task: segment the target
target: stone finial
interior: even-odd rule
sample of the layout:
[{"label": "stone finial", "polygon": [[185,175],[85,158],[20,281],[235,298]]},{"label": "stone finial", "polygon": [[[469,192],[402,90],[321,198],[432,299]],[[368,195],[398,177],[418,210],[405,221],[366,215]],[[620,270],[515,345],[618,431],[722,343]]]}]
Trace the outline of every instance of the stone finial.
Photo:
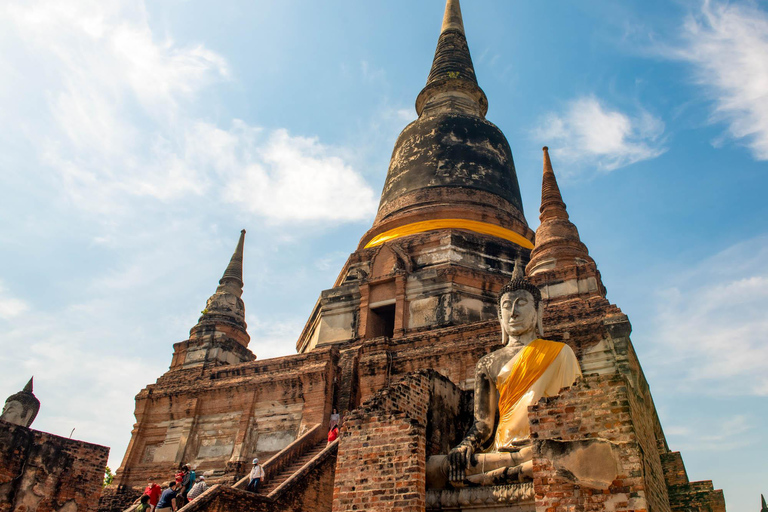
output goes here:
[{"label": "stone finial", "polygon": [[484,117],[488,107],[487,98],[478,84],[466,38],[459,0],[447,0],[440,34],[432,65],[425,88],[419,94],[416,101],[416,110],[419,117],[424,112],[441,112],[448,111],[468,113]]},{"label": "stone finial", "polygon": [[40,406],[40,402],[33,393],[33,376],[25,386],[23,390],[8,397],[5,403],[0,419],[20,426],[29,427],[37,416]]},{"label": "stone finial", "polygon": [[768,505],[764,496],[761,493],[761,512],[768,512]]},{"label": "stone finial", "polygon": [[463,20],[459,0],[447,0],[443,21],[441,29],[441,33],[450,30],[459,30],[463,35],[464,31]]}]

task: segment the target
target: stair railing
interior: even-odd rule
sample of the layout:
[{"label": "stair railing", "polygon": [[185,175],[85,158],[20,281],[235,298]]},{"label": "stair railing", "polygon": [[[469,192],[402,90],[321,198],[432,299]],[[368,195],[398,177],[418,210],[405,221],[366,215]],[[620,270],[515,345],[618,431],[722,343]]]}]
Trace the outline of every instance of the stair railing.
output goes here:
[{"label": "stair railing", "polygon": [[336,439],[325,447],[316,455],[297,471],[291,475],[276,488],[267,495],[268,498],[276,501],[286,490],[291,488],[296,481],[302,479],[311,471],[333,453],[338,449],[339,439]]},{"label": "stair railing", "polygon": [[[275,476],[281,472],[284,467],[305,453],[325,437],[326,433],[323,428],[322,424],[317,424],[272,457],[262,465],[265,475],[264,480],[269,481]],[[236,482],[232,487],[241,490],[246,490],[250,477],[246,476]]]}]

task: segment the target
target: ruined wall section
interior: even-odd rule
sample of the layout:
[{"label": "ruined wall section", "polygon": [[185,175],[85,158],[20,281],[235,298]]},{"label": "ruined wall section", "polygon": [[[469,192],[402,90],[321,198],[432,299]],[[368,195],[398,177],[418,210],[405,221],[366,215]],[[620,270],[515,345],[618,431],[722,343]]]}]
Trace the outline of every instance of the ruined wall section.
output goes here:
[{"label": "ruined wall section", "polygon": [[84,512],[97,510],[108,456],[109,448],[76,440],[65,438],[0,421],[0,512]]},{"label": "ruined wall section", "polygon": [[[344,420],[339,447],[333,507],[334,512],[358,510],[375,511],[416,512],[425,510],[426,483],[425,478],[427,452],[444,450],[455,443],[458,436],[456,421],[465,403],[462,392],[447,379],[432,371],[424,370],[407,376],[400,382],[377,393]],[[436,423],[427,431],[430,418]]]},{"label": "ruined wall section", "polygon": [[704,481],[690,482],[680,452],[668,452],[661,455],[661,462],[670,500],[672,512],[725,512],[725,502],[722,490],[715,490],[712,481]]},{"label": "ruined wall section", "polygon": [[564,512],[576,509],[612,512],[626,512],[638,510],[670,511],[668,503],[659,502],[653,488],[648,485],[640,442],[633,424],[631,401],[626,379],[616,374],[608,376],[592,375],[586,376],[556,397],[546,398],[530,408],[529,416],[534,444],[534,488],[536,496],[536,510],[540,512]]},{"label": "ruined wall section", "polygon": [[165,480],[183,463],[195,465],[199,473],[212,472],[214,476],[228,475],[233,477],[245,474],[254,455],[266,460],[318,423],[324,422],[330,413],[338,352],[330,347],[306,355],[292,356],[210,369],[195,369],[170,371],[137,395],[135,413],[137,422],[117,480],[120,485],[141,485],[149,477]]}]

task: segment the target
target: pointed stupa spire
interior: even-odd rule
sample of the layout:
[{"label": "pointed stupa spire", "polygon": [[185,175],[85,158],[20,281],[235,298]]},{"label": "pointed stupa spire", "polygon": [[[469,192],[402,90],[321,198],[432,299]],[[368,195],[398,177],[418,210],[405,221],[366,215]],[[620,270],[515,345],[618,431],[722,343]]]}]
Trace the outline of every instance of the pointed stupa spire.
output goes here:
[{"label": "pointed stupa spire", "polygon": [[466,39],[459,0],[447,0],[440,34],[432,65],[425,88],[420,93],[416,101],[416,109],[419,116],[424,112],[443,111],[464,112],[484,117],[488,107],[487,98],[478,84]]},{"label": "pointed stupa spire", "polygon": [[242,274],[243,276],[243,255],[244,239],[246,232],[245,228],[241,232],[239,240],[234,253],[231,258],[229,263],[219,283],[222,285],[228,280],[233,280],[240,284],[241,288],[243,284]]},{"label": "pointed stupa spire", "polygon": [[547,218],[562,218],[567,219],[569,218],[552,166],[547,146],[543,146],[543,168],[542,197],[540,209],[540,219],[542,222]]},{"label": "pointed stupa spire", "polygon": [[198,332],[202,333],[201,326],[214,326],[222,323],[237,326],[244,334],[246,327],[244,312],[244,304],[241,298],[243,293],[243,267],[244,239],[246,231],[242,229],[240,235],[239,240],[235,250],[214,294],[208,300],[197,325],[191,329],[191,334]]},{"label": "pointed stupa spire", "polygon": [[[528,275],[532,276],[542,271],[557,269],[572,268],[575,280],[592,279],[584,289],[588,292],[598,292],[604,295],[605,290],[602,284],[594,261],[589,255],[587,247],[581,242],[577,227],[571,222],[556,179],[547,147],[545,145],[543,152],[542,198],[540,209],[540,225],[536,232],[535,245],[531,253],[531,258],[527,266]],[[578,288],[580,294],[582,288]]]},{"label": "pointed stupa spire", "polygon": [[764,496],[761,493],[761,508],[762,506],[761,512],[768,512],[768,505]]}]

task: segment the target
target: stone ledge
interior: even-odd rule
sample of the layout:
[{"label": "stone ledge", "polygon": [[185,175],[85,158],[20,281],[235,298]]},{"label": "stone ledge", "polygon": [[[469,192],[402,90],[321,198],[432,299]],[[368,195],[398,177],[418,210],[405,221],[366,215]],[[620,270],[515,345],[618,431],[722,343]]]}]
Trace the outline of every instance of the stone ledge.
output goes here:
[{"label": "stone ledge", "polygon": [[427,490],[426,503],[426,510],[439,511],[485,510],[503,508],[512,512],[535,512],[535,498],[533,482],[498,486],[472,487],[455,490]]}]

